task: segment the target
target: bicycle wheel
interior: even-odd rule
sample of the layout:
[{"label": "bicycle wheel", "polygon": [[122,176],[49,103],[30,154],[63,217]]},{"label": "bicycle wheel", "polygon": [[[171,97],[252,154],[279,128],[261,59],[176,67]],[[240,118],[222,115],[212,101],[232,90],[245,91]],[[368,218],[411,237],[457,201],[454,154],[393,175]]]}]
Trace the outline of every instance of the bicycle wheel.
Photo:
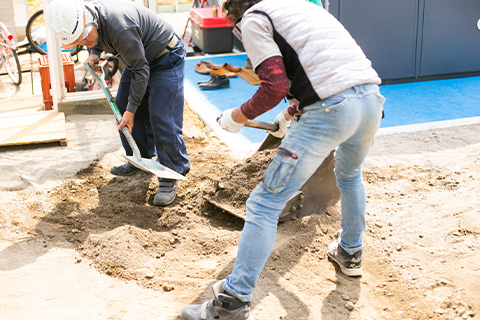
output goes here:
[{"label": "bicycle wheel", "polygon": [[22,78],[21,67],[16,50],[12,49],[8,40],[7,39],[5,34],[0,30],[0,63],[4,66],[7,73],[11,79],[16,85],[20,85]]},{"label": "bicycle wheel", "polygon": [[[100,61],[108,60],[108,67],[105,71],[105,76],[107,80],[108,78],[109,77],[113,76],[116,74],[119,69],[119,59],[112,54],[108,53],[103,53],[100,57]],[[90,56],[91,52],[91,48],[87,48],[88,53]],[[121,74],[123,71],[123,69],[120,69]]]},{"label": "bicycle wheel", "polygon": [[[27,23],[26,30],[26,36],[31,47],[37,52],[43,55],[47,55],[48,51],[46,43],[46,27],[44,19],[43,10],[39,10],[32,15],[29,19]],[[79,53],[83,48],[82,44],[70,50],[66,50],[62,48],[62,52],[69,52],[73,56]]]},{"label": "bicycle wheel", "polygon": [[108,73],[110,77],[114,76],[118,70],[119,64],[118,58],[110,54],[106,54],[105,57],[109,62],[108,63]]},{"label": "bicycle wheel", "polygon": [[2,53],[3,64],[7,72],[7,73],[15,85],[20,85],[22,81],[22,76],[20,63],[18,57],[16,50],[11,49],[7,51],[5,49]]}]

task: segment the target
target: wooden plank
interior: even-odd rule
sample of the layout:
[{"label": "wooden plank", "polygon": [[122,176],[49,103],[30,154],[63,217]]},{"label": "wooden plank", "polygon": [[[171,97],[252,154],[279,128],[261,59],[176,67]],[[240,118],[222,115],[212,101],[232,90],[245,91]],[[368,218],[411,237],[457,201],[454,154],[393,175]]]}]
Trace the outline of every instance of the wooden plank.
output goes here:
[{"label": "wooden plank", "polygon": [[37,113],[18,115],[7,117],[2,117],[0,120],[0,146],[7,146],[42,143],[59,142],[61,146],[66,146],[66,130],[65,117],[63,112],[49,113],[51,112],[37,112]]}]

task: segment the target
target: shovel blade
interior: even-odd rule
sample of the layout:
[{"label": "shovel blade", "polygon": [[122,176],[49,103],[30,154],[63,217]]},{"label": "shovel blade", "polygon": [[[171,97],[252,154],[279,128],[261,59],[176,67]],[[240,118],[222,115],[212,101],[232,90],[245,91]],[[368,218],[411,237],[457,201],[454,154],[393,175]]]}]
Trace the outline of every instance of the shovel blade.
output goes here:
[{"label": "shovel blade", "polygon": [[282,140],[282,138],[278,138],[270,134],[267,135],[267,136],[259,147],[257,151],[262,151],[266,150],[275,149],[281,144]]},{"label": "shovel blade", "polygon": [[139,159],[137,157],[124,155],[124,158],[130,163],[139,169],[144,171],[149,172],[161,178],[180,180],[187,180],[187,178],[171,169],[164,166],[152,159],[143,158]]},{"label": "shovel blade", "polygon": [[247,219],[246,218],[246,214],[245,210],[238,209],[228,203],[224,202],[220,202],[208,196],[203,198],[215,206],[239,218],[243,220]]}]

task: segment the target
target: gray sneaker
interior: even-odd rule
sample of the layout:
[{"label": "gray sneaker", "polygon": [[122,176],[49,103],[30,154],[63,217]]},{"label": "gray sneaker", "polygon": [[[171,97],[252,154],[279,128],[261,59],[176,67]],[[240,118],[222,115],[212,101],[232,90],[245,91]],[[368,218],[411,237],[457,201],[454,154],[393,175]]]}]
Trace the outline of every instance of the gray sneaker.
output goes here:
[{"label": "gray sneaker", "polygon": [[128,176],[134,174],[140,170],[128,162],[126,162],[126,163],[111,167],[111,173],[115,175],[122,176]]},{"label": "gray sneaker", "polygon": [[157,206],[166,206],[170,204],[175,200],[176,196],[176,192],[178,188],[178,182],[177,180],[165,179],[159,179],[159,187],[156,194],[155,193],[153,204]]},{"label": "gray sneaker", "polygon": [[214,284],[212,288],[215,298],[202,304],[185,306],[181,311],[180,315],[180,319],[185,320],[254,320],[250,313],[250,302],[243,302],[227,293],[225,291],[222,286],[225,280],[223,280]]},{"label": "gray sneaker", "polygon": [[343,273],[348,276],[361,276],[362,274],[361,264],[362,260],[362,250],[356,252],[352,255],[349,254],[340,246],[338,241],[335,241],[328,246],[328,257],[339,265],[340,268]]}]

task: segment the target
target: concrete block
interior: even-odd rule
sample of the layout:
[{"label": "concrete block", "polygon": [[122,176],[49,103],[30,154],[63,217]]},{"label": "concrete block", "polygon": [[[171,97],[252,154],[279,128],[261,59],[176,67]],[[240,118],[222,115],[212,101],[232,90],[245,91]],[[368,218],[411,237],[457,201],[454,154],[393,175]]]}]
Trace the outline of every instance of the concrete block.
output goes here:
[{"label": "concrete block", "polygon": [[114,116],[113,112],[110,106],[102,90],[97,93],[90,92],[68,93],[67,98],[58,103],[58,112],[64,112],[66,116],[76,114],[111,114],[113,120]]}]

